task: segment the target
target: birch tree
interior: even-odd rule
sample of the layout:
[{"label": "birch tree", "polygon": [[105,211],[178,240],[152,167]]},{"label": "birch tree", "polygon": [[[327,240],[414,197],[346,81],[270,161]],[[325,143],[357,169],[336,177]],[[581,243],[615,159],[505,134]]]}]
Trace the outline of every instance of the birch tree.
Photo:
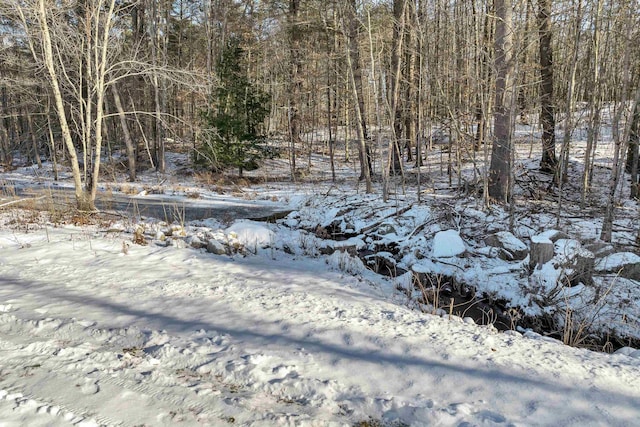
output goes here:
[{"label": "birch tree", "polygon": [[[20,24],[35,62],[46,71],[46,82],[51,91],[63,142],[69,158],[74,182],[77,208],[83,211],[95,211],[95,200],[99,175],[103,136],[104,104],[110,55],[115,40],[112,31],[116,14],[116,0],[92,0],[85,2],[80,14],[69,5],[47,2],[43,0],[11,1],[10,6],[15,12],[16,22]],[[78,123],[76,133],[81,136],[79,151],[74,140],[71,126]],[[83,158],[82,171],[79,155]],[[73,15],[75,19],[69,19],[69,15]]]}]

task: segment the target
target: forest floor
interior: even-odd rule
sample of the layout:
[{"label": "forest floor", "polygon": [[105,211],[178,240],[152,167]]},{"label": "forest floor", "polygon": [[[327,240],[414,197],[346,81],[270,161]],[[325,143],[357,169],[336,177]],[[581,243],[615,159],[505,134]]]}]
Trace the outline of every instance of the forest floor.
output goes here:
[{"label": "forest floor", "polygon": [[[130,195],[132,203],[153,196],[167,202],[165,219],[105,210],[97,215],[78,215],[57,195],[17,196],[22,188],[52,188],[52,164],[3,172],[0,222],[0,426],[43,425],[526,425],[634,425],[640,416],[640,294],[638,245],[639,203],[619,198],[611,244],[598,241],[611,171],[612,143],[598,145],[591,195],[581,208],[580,187],[585,135],[579,130],[574,134],[569,166],[570,175],[561,192],[549,185],[551,177],[537,172],[539,157],[535,132],[520,125],[517,137],[515,200],[511,207],[485,206],[480,193],[484,154],[461,153],[459,167],[445,140],[434,146],[420,172],[407,163],[406,179],[392,178],[389,200],[383,201],[378,164],[373,195],[365,193],[353,160],[344,162],[344,146],[338,147],[335,183],[331,179],[326,147],[319,143],[310,154],[300,151],[298,182],[290,182],[288,159],[273,159],[241,179],[194,172],[186,155],[170,152],[168,174],[142,173],[139,182],[127,184],[117,161],[106,165],[102,194]],[[259,203],[289,215],[269,221],[241,220],[223,210],[208,219],[185,220],[190,204],[218,205]],[[540,265],[529,265],[531,241],[552,242],[552,259]],[[62,167],[56,187],[70,186],[69,173]],[[622,180],[623,194],[628,194],[628,181]]]}]

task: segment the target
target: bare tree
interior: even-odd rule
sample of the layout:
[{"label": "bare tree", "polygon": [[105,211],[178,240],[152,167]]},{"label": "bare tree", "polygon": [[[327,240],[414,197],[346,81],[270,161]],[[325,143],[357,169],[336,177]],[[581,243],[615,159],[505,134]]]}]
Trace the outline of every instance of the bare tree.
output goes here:
[{"label": "bare tree", "polygon": [[301,63],[301,39],[302,37],[299,20],[300,6],[300,0],[289,0],[289,7],[287,15],[288,25],[289,55],[289,63],[288,67],[289,73],[288,120],[289,125],[291,180],[296,180],[296,148],[302,144],[300,135],[301,129],[301,120],[299,108],[300,93],[302,88]]},{"label": "bare tree", "polygon": [[514,91],[514,77],[512,19],[512,9],[511,0],[495,0],[496,25],[495,48],[496,90],[495,96],[494,119],[494,140],[492,148],[488,190],[490,198],[499,202],[507,202],[510,197],[510,185],[512,161],[512,136]]},{"label": "bare tree", "polygon": [[[47,82],[52,92],[59,125],[64,143],[70,160],[75,189],[75,196],[78,210],[94,210],[96,193],[99,174],[103,135],[104,104],[110,49],[114,47],[110,38],[115,16],[116,0],[94,0],[83,3],[84,13],[79,13],[76,17],[84,31],[78,32],[66,18],[63,5],[52,6],[43,0],[33,0],[12,3],[17,19],[21,24],[34,59],[46,69]],[[72,121],[79,123],[82,130],[81,153],[84,159],[83,165],[85,173],[81,173],[77,149],[72,136],[70,125]],[[70,91],[80,106],[80,114],[73,115],[74,107],[67,105],[64,91]],[[80,73],[74,78],[72,77],[73,67],[79,65]],[[75,60],[75,64],[66,61]]]},{"label": "bare tree", "polygon": [[539,54],[541,80],[540,91],[541,89],[540,100],[541,106],[540,121],[542,125],[542,157],[540,165],[540,169],[544,172],[555,174],[557,163],[555,148],[556,141],[555,134],[554,80],[553,69],[552,35],[551,30],[551,0],[538,0],[538,7]]},{"label": "bare tree", "polygon": [[348,34],[348,51],[347,59],[349,66],[353,91],[357,125],[356,127],[358,134],[359,146],[360,172],[359,180],[365,180],[366,186],[366,190],[369,194],[372,190],[371,183],[371,167],[372,169],[371,155],[368,143],[369,138],[367,126],[365,104],[362,81],[362,74],[359,43],[360,23],[357,17],[356,0],[350,0],[346,7]]}]

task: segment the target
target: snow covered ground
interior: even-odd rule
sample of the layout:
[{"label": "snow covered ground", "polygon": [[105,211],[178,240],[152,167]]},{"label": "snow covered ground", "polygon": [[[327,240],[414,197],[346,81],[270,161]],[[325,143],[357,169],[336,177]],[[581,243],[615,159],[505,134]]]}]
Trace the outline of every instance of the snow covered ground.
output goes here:
[{"label": "snow covered ground", "polygon": [[613,355],[569,347],[534,333],[502,332],[458,318],[440,317],[411,310],[394,299],[390,283],[365,272],[359,275],[347,274],[326,261],[270,249],[280,237],[255,222],[239,222],[219,231],[258,254],[215,255],[178,244],[133,244],[131,229],[136,225],[84,226],[34,225],[29,229],[4,226],[0,233],[0,426],[115,425],[351,425],[367,421],[374,425],[491,425],[634,426],[640,417],[640,351],[626,348]]},{"label": "snow covered ground", "polygon": [[[22,168],[1,174],[0,215],[0,426],[312,425],[411,426],[433,425],[576,426],[636,426],[640,417],[640,350],[626,346],[611,354],[570,347],[524,328],[503,332],[448,313],[447,307],[437,307],[412,281],[413,276],[451,277],[475,290],[518,307],[518,315],[566,317],[585,336],[592,332],[640,339],[640,287],[637,279],[620,276],[619,266],[639,261],[635,240],[640,210],[635,202],[622,202],[617,211],[613,245],[602,245],[597,238],[601,223],[597,200],[606,189],[607,163],[595,178],[597,185],[587,210],[576,207],[577,178],[568,182],[557,233],[556,196],[535,173],[537,163],[527,142],[519,146],[518,197],[513,213],[496,206],[487,211],[472,193],[475,173],[468,163],[459,178],[470,193],[461,192],[437,164],[426,165],[421,203],[412,187],[405,194],[396,180],[390,201],[382,202],[378,182],[375,195],[366,195],[354,180],[354,164],[337,163],[338,183],[328,183],[326,155],[316,152],[305,183],[287,184],[270,180],[288,173],[285,159],[274,159],[252,175],[266,182],[259,186],[221,185],[174,172],[187,166],[186,156],[169,153],[169,176],[141,172],[139,183],[104,182],[103,192],[134,194],[140,200],[152,194],[178,206],[191,201],[201,204],[274,203],[295,212],[274,224],[219,218],[170,224],[149,218],[123,218],[117,215],[75,216],[65,204],[53,199],[45,213],[14,203],[12,188],[51,182],[51,166]],[[532,242],[553,242],[554,258],[531,271],[526,251]],[[571,262],[588,252],[595,254],[594,275],[585,281]],[[571,171],[579,174],[580,143],[571,158]],[[59,185],[69,185],[68,173],[61,169]],[[390,277],[374,273],[371,268],[394,270]],[[608,159],[608,145],[602,144],[599,159]],[[486,243],[490,235],[499,236],[501,243]]]}]

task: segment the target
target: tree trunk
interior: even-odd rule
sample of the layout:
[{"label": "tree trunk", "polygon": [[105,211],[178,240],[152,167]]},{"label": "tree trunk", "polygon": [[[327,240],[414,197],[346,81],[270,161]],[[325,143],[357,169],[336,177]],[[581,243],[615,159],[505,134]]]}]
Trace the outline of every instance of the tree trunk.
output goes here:
[{"label": "tree trunk", "polygon": [[633,199],[640,199],[640,184],[639,175],[640,161],[639,157],[640,135],[640,102],[636,102],[633,114],[633,118],[629,132],[629,137],[627,159],[626,165],[627,169],[630,174],[630,197]]},{"label": "tree trunk", "polygon": [[289,33],[289,97],[289,109],[288,118],[290,142],[290,155],[291,177],[294,182],[296,179],[296,148],[302,144],[300,135],[301,121],[299,109],[299,105],[300,93],[302,88],[301,69],[301,34],[299,22],[299,16],[300,0],[289,0],[289,7],[287,16]]},{"label": "tree trunk", "polygon": [[511,0],[495,0],[496,23],[495,46],[496,90],[495,99],[494,124],[494,138],[489,175],[489,184],[488,189],[490,198],[496,201],[505,203],[509,200],[512,148],[511,136],[513,103],[514,99],[513,52],[512,13]]},{"label": "tree trunk", "polygon": [[394,19],[392,49],[391,64],[392,89],[391,102],[392,141],[390,145],[391,157],[390,165],[392,174],[398,174],[402,173],[402,153],[400,144],[400,140],[402,135],[402,109],[400,97],[400,89],[402,78],[402,54],[404,42],[405,12],[406,0],[393,0],[393,11]]},{"label": "tree trunk", "polygon": [[602,86],[600,80],[600,47],[601,27],[600,22],[604,0],[598,0],[598,2],[593,19],[593,31],[592,42],[590,47],[591,53],[589,56],[591,60],[590,86],[593,88],[588,95],[589,113],[587,136],[587,142],[584,157],[584,166],[582,178],[581,208],[584,208],[586,204],[586,199],[591,187],[592,169],[591,158],[598,139],[600,120],[602,96]]},{"label": "tree trunk", "polygon": [[540,165],[541,171],[548,173],[555,173],[557,165],[557,161],[555,149],[555,121],[554,92],[553,61],[551,23],[551,0],[539,0],[538,22],[539,34],[539,51],[541,83],[541,93],[540,97],[541,107],[540,121],[542,125],[542,157]]},{"label": "tree trunk", "polygon": [[135,149],[127,123],[125,112],[116,85],[112,83],[111,89],[122,130],[128,159],[129,181],[133,183],[136,179],[136,156]]},{"label": "tree trunk", "polygon": [[348,59],[351,75],[353,88],[359,144],[360,175],[359,180],[364,180],[367,194],[372,191],[371,175],[372,161],[368,141],[369,137],[367,128],[364,97],[363,93],[362,78],[358,40],[360,25],[356,16],[356,0],[351,0],[347,6],[348,16]]},{"label": "tree trunk", "polygon": [[49,33],[48,19],[46,11],[45,0],[38,0],[37,22],[42,41],[42,51],[44,55],[44,60],[53,94],[54,101],[63,141],[68,153],[71,166],[75,190],[76,205],[79,210],[95,210],[94,201],[83,187],[78,159],[67,119],[63,98],[55,66],[55,62],[50,32]]}]

